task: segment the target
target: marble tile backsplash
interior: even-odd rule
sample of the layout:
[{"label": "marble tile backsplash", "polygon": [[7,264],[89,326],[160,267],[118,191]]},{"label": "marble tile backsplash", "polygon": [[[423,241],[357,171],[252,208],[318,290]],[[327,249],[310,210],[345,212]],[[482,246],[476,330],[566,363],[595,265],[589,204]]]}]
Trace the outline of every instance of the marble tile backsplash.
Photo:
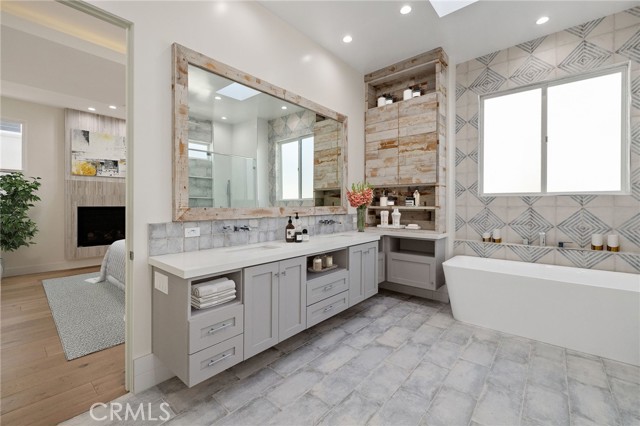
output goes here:
[{"label": "marble tile backsplash", "polygon": [[[284,240],[288,218],[268,218],[206,221],[190,222],[174,222],[149,224],[149,256],[195,251],[222,247],[237,246],[272,241]],[[307,229],[311,237],[318,235],[355,230],[354,215],[350,214],[338,215],[312,216],[300,217],[302,227]],[[200,227],[200,236],[185,238],[184,229],[195,227]],[[332,219],[334,224],[323,224],[319,222]],[[240,230],[239,228],[247,226],[250,230]]]}]

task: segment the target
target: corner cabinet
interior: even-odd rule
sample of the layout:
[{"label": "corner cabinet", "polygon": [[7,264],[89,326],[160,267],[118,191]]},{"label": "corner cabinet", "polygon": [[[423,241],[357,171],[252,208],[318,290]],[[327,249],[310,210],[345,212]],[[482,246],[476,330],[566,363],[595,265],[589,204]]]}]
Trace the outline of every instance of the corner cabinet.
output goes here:
[{"label": "corner cabinet", "polygon": [[[365,75],[364,81],[367,87],[365,122],[365,172],[367,182],[377,188],[398,188],[399,192],[410,194],[417,188],[420,192],[434,193],[435,200],[422,212],[414,210],[416,220],[432,224],[427,229],[441,233],[445,232],[444,207],[446,160],[446,126],[447,92],[446,78],[448,58],[442,49],[438,48]],[[421,96],[403,99],[403,93],[407,88],[420,87]],[[395,102],[377,107],[377,98],[384,95],[391,95]]]},{"label": "corner cabinet", "polygon": [[349,306],[352,306],[378,293],[378,243],[367,243],[349,247]]},{"label": "corner cabinet", "polygon": [[244,355],[245,359],[257,354],[294,335],[306,328],[306,257],[299,257],[278,262],[244,268],[245,298],[244,323],[246,324],[244,338]]}]

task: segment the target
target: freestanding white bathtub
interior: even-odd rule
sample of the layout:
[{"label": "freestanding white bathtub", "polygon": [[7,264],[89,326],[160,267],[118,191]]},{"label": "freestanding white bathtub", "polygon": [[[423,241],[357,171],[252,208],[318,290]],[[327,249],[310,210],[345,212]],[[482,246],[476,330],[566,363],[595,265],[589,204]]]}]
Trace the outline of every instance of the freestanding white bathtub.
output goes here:
[{"label": "freestanding white bathtub", "polygon": [[576,350],[635,365],[640,365],[640,274],[601,271],[559,266],[465,256],[456,256],[443,263],[446,281],[454,317],[460,321]]}]

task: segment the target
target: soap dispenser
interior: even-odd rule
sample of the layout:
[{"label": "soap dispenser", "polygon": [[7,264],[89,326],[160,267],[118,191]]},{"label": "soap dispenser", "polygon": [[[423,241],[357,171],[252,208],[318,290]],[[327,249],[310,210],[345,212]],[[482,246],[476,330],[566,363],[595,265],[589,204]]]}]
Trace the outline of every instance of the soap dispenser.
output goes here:
[{"label": "soap dispenser", "polygon": [[292,223],[292,219],[289,215],[288,223],[285,229],[285,238],[286,242],[295,242],[295,227]]},{"label": "soap dispenser", "polygon": [[298,212],[295,213],[295,217],[293,223],[293,224],[295,228],[295,233],[300,232],[301,234],[302,228],[302,223],[299,217],[299,216]]}]

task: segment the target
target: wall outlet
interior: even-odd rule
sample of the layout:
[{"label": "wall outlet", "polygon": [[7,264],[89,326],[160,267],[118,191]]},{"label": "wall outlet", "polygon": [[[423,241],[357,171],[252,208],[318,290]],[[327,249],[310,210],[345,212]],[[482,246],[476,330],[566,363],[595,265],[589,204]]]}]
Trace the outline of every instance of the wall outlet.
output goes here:
[{"label": "wall outlet", "polygon": [[352,218],[352,223],[356,224],[357,222],[357,215]]},{"label": "wall outlet", "polygon": [[155,273],[154,271],[154,288],[166,294],[168,294],[168,276],[167,276],[156,271]]},{"label": "wall outlet", "polygon": [[185,238],[194,237],[199,237],[200,235],[200,228],[198,227],[194,227],[192,228],[185,228],[184,232]]}]

